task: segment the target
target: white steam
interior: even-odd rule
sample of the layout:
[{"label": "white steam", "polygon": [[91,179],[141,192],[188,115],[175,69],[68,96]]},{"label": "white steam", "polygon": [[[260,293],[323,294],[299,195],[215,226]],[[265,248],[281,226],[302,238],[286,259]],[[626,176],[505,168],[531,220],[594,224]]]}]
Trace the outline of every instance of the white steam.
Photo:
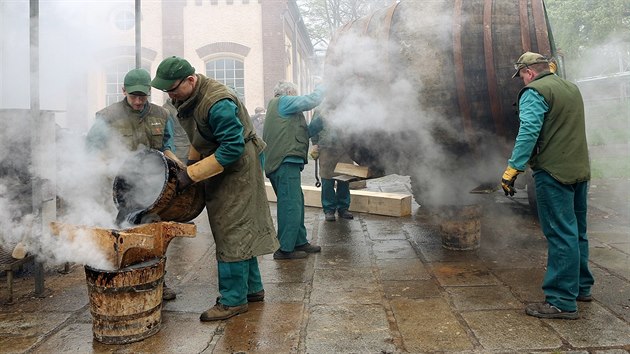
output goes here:
[{"label": "white steam", "polygon": [[[30,254],[34,254],[47,265],[75,262],[101,269],[109,269],[107,258],[88,236],[70,238],[51,234],[48,225],[42,225],[38,208],[33,209],[32,186],[40,183],[55,190],[44,192],[57,197],[57,222],[114,229],[116,213],[112,195],[112,182],[122,162],[129,156],[129,152],[116,142],[101,156],[87,152],[84,139],[91,118],[85,103],[94,99],[94,94],[85,90],[85,81],[95,69],[111,58],[107,49],[114,46],[133,45],[133,39],[112,27],[112,17],[121,9],[133,10],[133,0],[111,2],[89,1],[39,1],[38,47],[33,50],[29,49],[31,25],[28,1],[12,1],[0,3],[1,54],[0,65],[0,158],[0,247],[9,254],[18,242],[22,242]],[[31,53],[38,53],[38,96],[40,109],[59,124],[47,126],[31,124],[31,105],[33,101],[29,80],[32,76],[29,63]],[[32,145],[31,135],[40,135]]]}]

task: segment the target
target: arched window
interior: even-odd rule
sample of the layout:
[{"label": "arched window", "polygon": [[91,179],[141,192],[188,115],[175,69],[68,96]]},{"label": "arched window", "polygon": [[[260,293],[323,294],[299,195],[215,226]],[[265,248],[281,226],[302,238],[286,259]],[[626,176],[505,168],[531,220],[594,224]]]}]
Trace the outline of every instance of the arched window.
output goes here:
[{"label": "arched window", "polygon": [[206,62],[206,76],[214,79],[236,90],[239,94],[239,98],[244,99],[244,66],[243,61],[233,58],[227,57],[225,58],[220,58],[211,60]]}]

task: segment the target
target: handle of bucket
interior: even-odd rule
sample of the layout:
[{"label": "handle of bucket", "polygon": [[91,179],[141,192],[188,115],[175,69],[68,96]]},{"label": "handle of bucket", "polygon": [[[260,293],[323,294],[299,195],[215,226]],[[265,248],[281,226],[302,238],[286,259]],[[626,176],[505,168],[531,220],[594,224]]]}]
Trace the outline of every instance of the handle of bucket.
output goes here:
[{"label": "handle of bucket", "polygon": [[315,159],[315,177],[316,181],[315,186],[319,188],[321,185],[321,184],[318,173],[318,159]]}]

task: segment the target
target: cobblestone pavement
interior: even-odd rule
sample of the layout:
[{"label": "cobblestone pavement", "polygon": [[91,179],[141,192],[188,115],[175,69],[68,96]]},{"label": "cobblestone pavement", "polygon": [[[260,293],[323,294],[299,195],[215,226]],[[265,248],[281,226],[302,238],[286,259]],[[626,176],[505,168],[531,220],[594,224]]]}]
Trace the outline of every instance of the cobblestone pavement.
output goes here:
[{"label": "cobblestone pavement", "polygon": [[[438,224],[430,213],[414,203],[412,216],[399,218],[357,213],[354,220],[325,221],[319,208],[306,208],[306,223],[309,239],[322,246],[322,252],[302,260],[276,261],[269,255],[258,258],[267,294],[264,302],[250,304],[248,312],[224,321],[205,323],[199,321],[199,314],[213,305],[218,294],[214,246],[204,213],[195,220],[198,230],[196,238],[177,238],[169,245],[166,280],[179,293],[176,300],[163,303],[160,331],[144,340],[129,344],[105,345],[93,339],[93,322],[83,266],[71,265],[66,275],[52,269],[47,272],[44,297],[33,296],[33,279],[27,268],[14,280],[15,303],[0,305],[0,353],[518,353],[628,353],[630,349],[630,227],[628,180],[595,180],[591,183],[589,217],[591,266],[596,278],[592,303],[579,303],[580,320],[541,320],[524,314],[524,304],[542,300],[541,284],[546,260],[546,243],[536,220],[530,215],[524,196],[511,200],[499,193],[489,196],[484,203],[479,248],[473,251],[454,251],[443,248]],[[409,178],[405,176],[389,176],[368,181],[368,189],[409,193]],[[313,185],[314,179],[307,168],[304,173],[304,185]],[[8,291],[2,282],[0,300],[5,299]],[[275,204],[269,204],[275,220]]]}]

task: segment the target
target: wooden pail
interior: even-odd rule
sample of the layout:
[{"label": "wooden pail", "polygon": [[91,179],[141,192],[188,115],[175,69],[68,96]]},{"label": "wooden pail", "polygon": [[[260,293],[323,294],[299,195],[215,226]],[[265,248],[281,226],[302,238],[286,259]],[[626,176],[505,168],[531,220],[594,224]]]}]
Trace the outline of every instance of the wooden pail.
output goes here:
[{"label": "wooden pail", "polygon": [[161,326],[161,317],[163,281],[166,257],[161,257],[114,271],[105,271],[85,266],[85,270],[92,317],[93,317],[93,336],[97,341],[107,344],[124,344],[142,340],[158,332]]},{"label": "wooden pail", "polygon": [[443,207],[441,217],[442,220],[439,225],[443,248],[451,250],[476,250],[480,247],[482,209],[481,205],[467,205],[465,206],[452,206],[447,209]]}]

